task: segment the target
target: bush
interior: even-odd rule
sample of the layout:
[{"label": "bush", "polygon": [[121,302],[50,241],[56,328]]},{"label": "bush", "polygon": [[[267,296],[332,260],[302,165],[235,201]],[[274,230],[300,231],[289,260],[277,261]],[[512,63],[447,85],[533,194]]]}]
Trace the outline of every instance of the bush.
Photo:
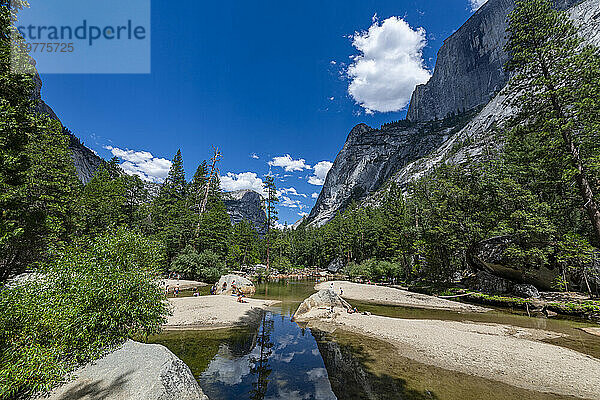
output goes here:
[{"label": "bush", "polygon": [[0,399],[29,395],[38,391],[48,390],[66,374],[81,364],[99,357],[109,348],[121,343],[128,337],[158,333],[168,311],[162,290],[158,284],[158,269],[163,260],[161,247],[139,235],[119,229],[93,241],[89,246],[75,245],[64,250],[51,265],[41,269],[37,277],[9,288],[3,288],[0,293],[0,307],[3,311],[0,315]]},{"label": "bush", "polygon": [[345,270],[346,274],[352,278],[356,278],[360,277],[374,281],[380,282],[383,281],[388,281],[392,279],[399,279],[403,277],[403,269],[400,264],[387,261],[381,261],[372,259],[370,260],[366,260],[360,263],[350,263]]},{"label": "bush", "polygon": [[189,279],[206,281],[211,283],[216,281],[225,273],[226,269],[224,263],[217,254],[210,250],[206,250],[199,254],[192,246],[188,245],[173,259],[171,266],[173,271],[177,272]]}]

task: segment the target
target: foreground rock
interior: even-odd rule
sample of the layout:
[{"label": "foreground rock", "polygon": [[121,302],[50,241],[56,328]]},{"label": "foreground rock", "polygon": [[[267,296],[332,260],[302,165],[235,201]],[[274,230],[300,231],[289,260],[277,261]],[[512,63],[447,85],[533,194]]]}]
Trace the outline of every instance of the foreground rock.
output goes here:
[{"label": "foreground rock", "polygon": [[309,320],[309,319],[326,317],[336,313],[345,312],[352,306],[330,289],[323,289],[304,300],[294,314],[293,319],[297,321]]},{"label": "foreground rock", "polygon": [[169,300],[173,313],[168,319],[167,323],[162,327],[165,329],[211,329],[235,326],[242,326],[253,324],[261,316],[263,311],[271,305],[278,303],[279,301],[245,298],[246,303],[239,303],[236,296],[201,296],[199,297],[171,298]]},{"label": "foreground rock", "polygon": [[561,335],[551,332],[505,325],[433,320],[411,320],[359,314],[338,313],[334,318],[314,318],[307,323],[309,327],[331,332],[338,328],[382,340],[394,345],[402,356],[426,364],[508,384],[512,386],[535,391],[591,399],[600,399],[600,360],[565,348],[541,342],[559,337]]},{"label": "foreground rock", "polygon": [[75,379],[58,388],[51,392],[49,399],[54,400],[98,399],[113,400],[209,400],[202,391],[187,365],[166,348],[156,344],[143,344],[129,340],[122,347],[100,359],[79,369],[74,373]]},{"label": "foreground rock", "polygon": [[343,281],[321,282],[315,286],[315,290],[331,289],[336,293],[343,291],[342,297],[346,299],[378,303],[382,304],[421,308],[445,310],[463,312],[487,312],[489,309],[481,307],[438,298],[438,297],[414,293],[399,289],[373,285],[361,284]]},{"label": "foreground rock", "polygon": [[242,277],[238,275],[229,274],[221,277],[215,285],[215,294],[222,294],[227,295],[234,294],[233,291],[234,284],[238,291],[248,296],[254,294],[256,290],[255,286],[249,279]]}]

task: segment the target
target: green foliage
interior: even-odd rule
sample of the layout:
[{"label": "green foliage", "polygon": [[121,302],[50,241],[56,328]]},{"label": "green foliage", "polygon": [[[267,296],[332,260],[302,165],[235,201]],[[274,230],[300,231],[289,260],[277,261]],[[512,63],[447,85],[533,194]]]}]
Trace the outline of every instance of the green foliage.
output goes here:
[{"label": "green foliage", "polygon": [[148,335],[157,332],[164,321],[167,310],[162,291],[158,284],[158,267],[163,262],[160,246],[136,234],[119,229],[99,237],[89,245],[82,243],[70,246],[56,257],[56,261],[44,268],[33,279],[0,291],[0,306],[3,311],[0,316],[0,398],[8,398],[48,389],[76,366],[101,355],[106,348],[115,345],[136,334]]},{"label": "green foliage", "polygon": [[77,227],[80,234],[94,236],[103,232],[112,226],[127,226],[131,228],[138,227],[142,224],[147,212],[148,192],[140,178],[136,176],[126,175],[118,165],[117,160],[113,159],[108,163],[100,166],[90,181],[86,184],[78,198],[76,207],[77,211]]},{"label": "green foliage", "polygon": [[600,179],[598,164],[600,153],[600,95],[600,52],[598,48],[584,44],[575,26],[565,13],[556,11],[550,0],[519,0],[509,18],[509,38],[506,49],[512,56],[507,68],[515,74],[510,83],[514,90],[521,93],[512,100],[518,111],[507,132],[507,159],[523,185],[529,188],[551,207],[560,228],[567,227],[579,235],[586,236],[596,245],[600,245],[600,208],[597,197]]},{"label": "green foliage", "polygon": [[188,245],[174,258],[171,264],[171,270],[180,273],[186,278],[194,280],[199,280],[210,283],[216,282],[226,271],[225,263],[222,260],[219,255],[210,250],[205,250],[199,254],[192,246]]},{"label": "green foliage", "polygon": [[378,282],[385,282],[390,281],[393,279],[402,279],[405,273],[402,266],[398,263],[394,263],[387,261],[380,261],[372,259],[357,263],[353,262],[346,266],[345,272],[353,279],[360,278]]},{"label": "green foliage", "polygon": [[[62,128],[59,123],[36,111],[38,101],[35,97],[35,69],[29,74],[11,73],[11,33],[14,29],[11,25],[16,17],[16,11],[26,4],[18,0],[10,7],[4,6],[0,8],[0,195],[0,282],[47,257],[50,246],[60,246],[67,240],[73,229],[72,204],[79,188],[66,136],[62,134]],[[30,65],[28,55],[13,51],[12,63]]]}]

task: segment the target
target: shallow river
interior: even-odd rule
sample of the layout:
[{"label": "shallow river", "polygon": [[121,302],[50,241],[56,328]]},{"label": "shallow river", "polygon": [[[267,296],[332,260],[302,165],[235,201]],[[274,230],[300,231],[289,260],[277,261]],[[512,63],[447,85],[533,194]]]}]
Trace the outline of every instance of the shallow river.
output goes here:
[{"label": "shallow river", "polygon": [[[282,281],[257,285],[255,298],[280,299],[281,303],[264,313],[254,326],[244,328],[197,331],[168,331],[152,338],[152,342],[164,344],[187,364],[205,392],[211,400],[228,399],[415,399],[466,400],[519,399],[572,399],[568,397],[533,392],[492,381],[422,364],[405,358],[398,349],[385,342],[342,331],[329,333],[303,328],[289,319],[300,303],[313,292],[314,281]],[[556,331],[569,336],[552,342],[600,358],[600,338],[584,333],[578,328],[592,325],[577,321],[534,318],[498,311],[482,314],[465,314],[350,302],[361,310],[370,311],[374,314],[405,318],[455,320],[505,324]]]}]

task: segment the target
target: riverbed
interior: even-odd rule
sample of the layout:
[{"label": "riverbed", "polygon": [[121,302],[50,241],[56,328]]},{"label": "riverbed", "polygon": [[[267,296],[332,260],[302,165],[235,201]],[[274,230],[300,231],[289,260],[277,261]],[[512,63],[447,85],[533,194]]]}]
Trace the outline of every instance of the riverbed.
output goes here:
[{"label": "riverbed", "polygon": [[[258,284],[255,298],[279,301],[246,327],[203,331],[186,331],[166,332],[151,339],[151,341],[164,344],[188,365],[209,398],[216,399],[445,399],[570,399],[574,398],[530,391],[492,380],[480,378],[420,363],[403,356],[395,347],[383,341],[355,334],[338,329],[331,333],[307,328],[292,322],[290,318],[300,303],[314,291],[314,281],[281,281]],[[378,315],[409,319],[423,319],[498,323],[556,332],[565,336],[551,342],[596,357],[600,356],[600,338],[583,332],[580,328],[594,325],[581,321],[532,318],[497,310],[486,313],[459,313],[450,311],[418,309],[349,301],[360,309]]]}]

